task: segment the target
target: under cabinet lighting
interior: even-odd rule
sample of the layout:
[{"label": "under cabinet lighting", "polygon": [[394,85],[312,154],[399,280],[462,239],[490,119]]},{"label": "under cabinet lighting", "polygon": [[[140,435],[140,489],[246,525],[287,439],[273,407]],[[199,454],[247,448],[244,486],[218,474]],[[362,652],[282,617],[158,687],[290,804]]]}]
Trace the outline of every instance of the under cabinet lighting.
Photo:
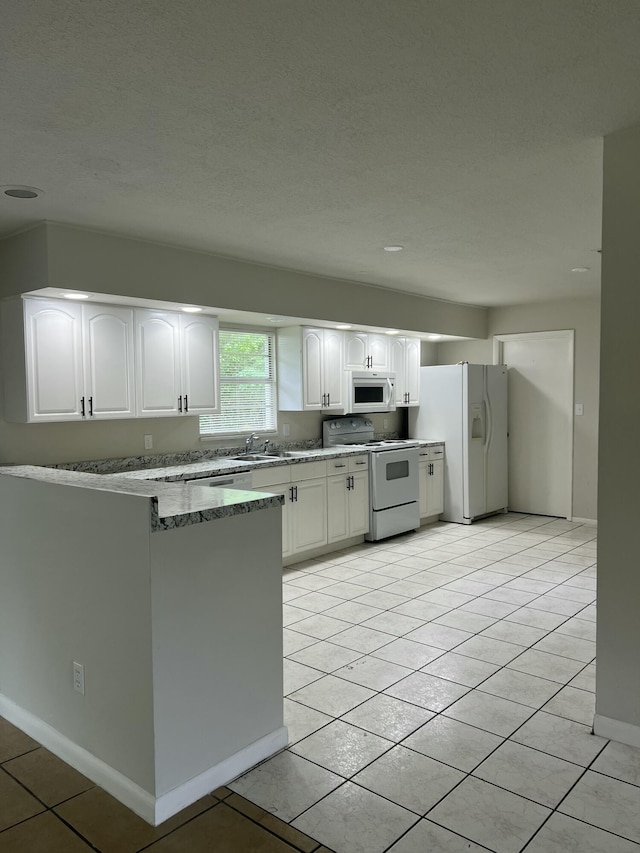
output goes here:
[{"label": "under cabinet lighting", "polygon": [[353,326],[349,324],[340,324],[335,327],[338,330],[350,330]]},{"label": "under cabinet lighting", "polygon": [[386,333],[388,335],[395,335],[399,334],[399,331],[397,330],[386,330],[385,334]]},{"label": "under cabinet lighting", "polygon": [[427,340],[438,340],[442,338],[443,336],[439,334],[433,334],[427,336]]},{"label": "under cabinet lighting", "polygon": [[403,250],[405,246],[399,245],[388,245],[383,247],[384,252],[399,252]]},{"label": "under cabinet lighting", "polygon": [[571,271],[573,273],[584,273],[590,271],[590,268],[586,267],[575,267],[577,268],[572,268]]},{"label": "under cabinet lighting", "polygon": [[181,310],[186,313],[199,313],[203,310],[201,307],[191,306],[186,306],[181,309]]},{"label": "under cabinet lighting", "polygon": [[78,292],[70,292],[61,294],[63,298],[71,300],[84,300],[90,298],[89,294],[82,293]]}]

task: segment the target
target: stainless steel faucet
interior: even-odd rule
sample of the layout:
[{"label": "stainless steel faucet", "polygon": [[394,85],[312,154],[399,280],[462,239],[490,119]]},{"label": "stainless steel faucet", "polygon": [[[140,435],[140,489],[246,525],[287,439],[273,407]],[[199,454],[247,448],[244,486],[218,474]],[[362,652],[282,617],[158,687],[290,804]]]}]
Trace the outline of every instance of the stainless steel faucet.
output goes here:
[{"label": "stainless steel faucet", "polygon": [[268,453],[269,443],[270,445],[270,440],[267,438],[264,443],[264,447],[263,451],[266,455]]},{"label": "stainless steel faucet", "polygon": [[254,442],[260,438],[257,433],[253,433],[248,437],[246,438],[245,443],[245,453],[248,454],[252,452],[253,448]]}]

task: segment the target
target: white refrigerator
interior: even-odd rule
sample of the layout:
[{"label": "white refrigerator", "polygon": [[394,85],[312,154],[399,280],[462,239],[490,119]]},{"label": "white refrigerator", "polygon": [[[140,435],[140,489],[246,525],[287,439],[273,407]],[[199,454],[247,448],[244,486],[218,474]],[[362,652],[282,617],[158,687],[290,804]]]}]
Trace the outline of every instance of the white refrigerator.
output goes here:
[{"label": "white refrigerator", "polygon": [[483,365],[463,363],[452,365],[420,367],[420,404],[418,409],[409,410],[409,437],[444,441],[444,508],[442,520],[467,524],[479,517],[506,510],[508,503],[507,388],[507,367],[503,365]]}]

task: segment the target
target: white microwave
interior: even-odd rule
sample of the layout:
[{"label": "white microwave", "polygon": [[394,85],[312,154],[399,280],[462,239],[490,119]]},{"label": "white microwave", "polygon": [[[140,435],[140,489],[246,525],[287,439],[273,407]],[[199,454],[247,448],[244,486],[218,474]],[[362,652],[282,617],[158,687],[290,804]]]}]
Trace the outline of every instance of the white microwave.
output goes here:
[{"label": "white microwave", "polygon": [[395,373],[363,371],[347,371],[347,413],[352,414],[358,414],[395,411],[396,407],[395,402]]}]

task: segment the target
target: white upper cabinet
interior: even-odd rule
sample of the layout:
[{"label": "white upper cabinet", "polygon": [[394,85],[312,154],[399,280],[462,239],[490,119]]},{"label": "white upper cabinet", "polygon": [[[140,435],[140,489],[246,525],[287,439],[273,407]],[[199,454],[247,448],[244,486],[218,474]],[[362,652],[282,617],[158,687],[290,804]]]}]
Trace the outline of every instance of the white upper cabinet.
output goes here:
[{"label": "white upper cabinet", "polygon": [[396,373],[395,394],[397,407],[418,406],[419,400],[420,340],[416,338],[402,337],[395,337],[391,340],[390,349],[390,370]]},{"label": "white upper cabinet", "polygon": [[339,413],[344,411],[345,401],[345,391],[343,355],[343,336],[341,332],[333,329],[306,327],[288,327],[278,330],[278,371],[279,409],[286,411],[300,411],[323,410]]},{"label": "white upper cabinet", "polygon": [[4,371],[5,401],[5,414],[8,420],[24,422],[67,421],[71,420],[132,417],[134,413],[133,334],[133,313],[131,309],[100,305],[82,305],[62,300],[25,299],[11,301],[3,306],[3,362],[9,369]]},{"label": "white upper cabinet", "polygon": [[363,332],[345,332],[345,368],[351,370],[389,370],[389,338],[385,335]]},{"label": "white upper cabinet", "polygon": [[84,387],[86,398],[85,411],[93,418],[129,418],[135,415],[133,326],[133,310],[128,308],[87,304],[81,306],[83,315]]},{"label": "white upper cabinet", "polygon": [[135,309],[135,334],[137,347],[136,390],[138,416],[148,417],[209,414],[219,412],[218,353],[218,319],[206,316],[196,318],[168,311]]}]

